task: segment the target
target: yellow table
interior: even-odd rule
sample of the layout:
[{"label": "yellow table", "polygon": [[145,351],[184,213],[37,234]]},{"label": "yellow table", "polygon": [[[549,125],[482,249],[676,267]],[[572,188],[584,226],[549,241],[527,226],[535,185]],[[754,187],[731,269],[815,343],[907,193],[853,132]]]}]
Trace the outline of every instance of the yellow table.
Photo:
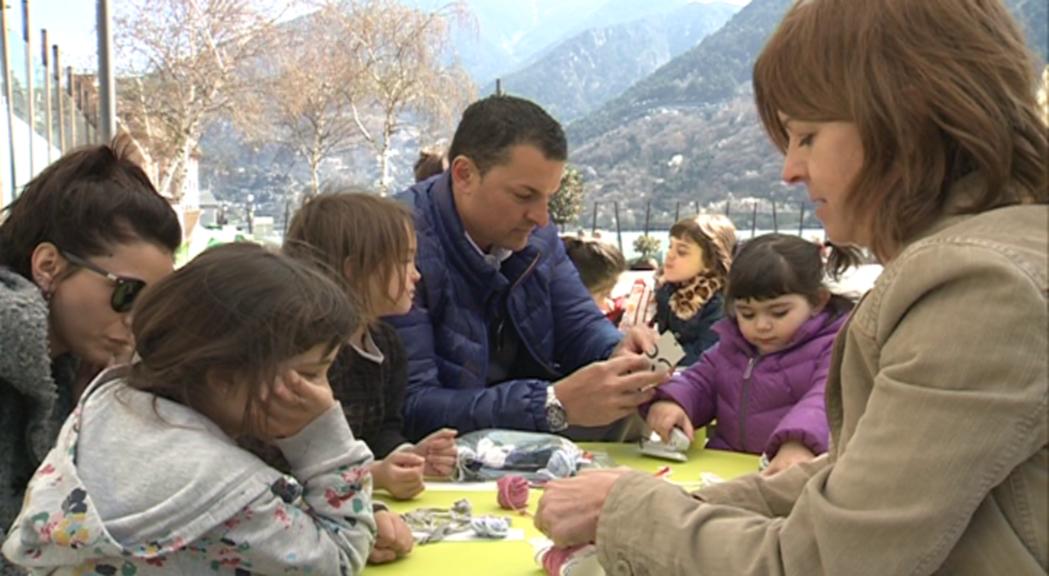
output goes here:
[{"label": "yellow table", "polygon": [[[544,574],[534,560],[534,550],[529,540],[543,535],[534,528],[531,516],[517,515],[499,508],[494,491],[443,491],[429,490],[415,500],[404,502],[393,501],[380,493],[376,497],[388,503],[394,511],[405,512],[421,507],[449,507],[457,500],[468,497],[476,515],[497,515],[511,517],[513,528],[524,528],[526,539],[517,541],[442,542],[415,547],[408,557],[387,565],[369,566],[364,573],[377,575],[480,576],[540,576]],[[706,472],[728,479],[756,471],[758,464],[757,456],[694,447],[690,452],[688,463],[679,463],[640,456],[637,444],[582,443],[581,447],[590,451],[607,453],[620,465],[643,471],[655,472],[664,466],[671,466],[670,480],[691,489],[697,488],[700,474]],[[529,500],[529,511],[533,514],[542,491],[532,489]],[[698,430],[696,446],[703,443]]]}]

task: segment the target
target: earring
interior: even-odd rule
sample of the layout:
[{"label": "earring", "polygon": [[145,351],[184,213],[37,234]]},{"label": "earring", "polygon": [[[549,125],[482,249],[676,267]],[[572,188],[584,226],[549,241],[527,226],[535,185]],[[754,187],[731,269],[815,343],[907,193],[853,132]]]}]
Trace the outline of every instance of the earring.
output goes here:
[{"label": "earring", "polygon": [[46,302],[50,302],[53,295],[53,291],[51,286],[49,282],[37,281],[36,283],[39,288],[41,295]]}]

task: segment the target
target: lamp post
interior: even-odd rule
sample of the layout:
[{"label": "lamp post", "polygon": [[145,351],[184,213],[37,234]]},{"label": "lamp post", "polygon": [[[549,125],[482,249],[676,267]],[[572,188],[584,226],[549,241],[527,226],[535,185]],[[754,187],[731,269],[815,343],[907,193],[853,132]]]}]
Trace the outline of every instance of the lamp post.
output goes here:
[{"label": "lamp post", "polygon": [[253,194],[248,194],[247,198],[246,209],[246,213],[248,232],[249,236],[254,234],[253,226],[253,222],[254,202],[255,198]]}]

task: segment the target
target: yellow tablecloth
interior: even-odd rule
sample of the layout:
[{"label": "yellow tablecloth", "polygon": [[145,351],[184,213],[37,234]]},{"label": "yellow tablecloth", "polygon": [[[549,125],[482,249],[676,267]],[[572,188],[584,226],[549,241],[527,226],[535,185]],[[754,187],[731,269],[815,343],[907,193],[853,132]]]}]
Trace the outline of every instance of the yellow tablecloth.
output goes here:
[{"label": "yellow tablecloth", "polygon": [[[364,573],[377,575],[480,576],[540,576],[544,573],[534,560],[534,549],[528,540],[543,536],[534,527],[530,516],[517,515],[498,508],[494,491],[446,491],[429,490],[411,502],[396,502],[377,493],[377,498],[388,503],[394,511],[405,512],[421,507],[449,507],[457,500],[468,497],[477,515],[498,515],[511,517],[513,527],[525,529],[525,540],[505,541],[442,542],[415,547],[410,556],[390,564],[368,567]],[[679,463],[640,456],[637,444],[618,444],[584,443],[579,446],[591,451],[608,453],[620,465],[643,471],[655,472],[664,466],[671,466],[670,480],[691,489],[697,487],[701,473],[712,473],[724,479],[731,479],[757,470],[758,457],[750,455],[698,448],[692,448],[687,463]],[[533,513],[542,491],[532,489],[529,500],[529,511]],[[703,444],[698,437],[694,445]]]}]

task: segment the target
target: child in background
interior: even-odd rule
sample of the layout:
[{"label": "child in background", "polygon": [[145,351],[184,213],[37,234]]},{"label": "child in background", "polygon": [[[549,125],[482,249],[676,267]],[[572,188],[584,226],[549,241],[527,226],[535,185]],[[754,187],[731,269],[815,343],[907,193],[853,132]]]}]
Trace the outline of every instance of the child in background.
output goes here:
[{"label": "child in background", "polygon": [[726,291],[728,316],[713,327],[720,336],[719,343],[705,353],[700,361],[658,389],[654,403],[647,410],[647,424],[666,440],[673,427],[680,427],[690,439],[695,428],[717,419],[717,428],[707,447],[762,454],[771,462],[764,472],[769,475],[827,451],[828,424],[824,406],[824,390],[833,342],[853,303],[832,293],[823,285],[824,267],[818,246],[795,236],[768,234],[745,243],[731,268]]},{"label": "child in background", "polygon": [[403,205],[368,193],[338,193],[327,192],[309,200],[294,216],[284,243],[285,254],[316,266],[340,286],[362,315],[362,322],[337,358],[328,374],[335,396],[342,404],[354,434],[368,444],[377,459],[372,469],[376,489],[384,489],[399,500],[412,498],[424,490],[424,476],[448,478],[456,463],[455,430],[446,429],[435,432],[414,446],[403,435],[402,406],[407,379],[405,354],[398,336],[393,328],[379,319],[384,316],[406,314],[411,308],[416,283],[420,277],[415,265],[415,233],[411,214]]},{"label": "child in background", "polygon": [[415,181],[420,182],[442,173],[448,168],[448,161],[444,151],[440,149],[422,149],[413,167]]},{"label": "child in background", "polygon": [[659,280],[660,286],[656,292],[656,324],[660,333],[671,331],[686,354],[678,365],[689,366],[698,360],[702,352],[718,341],[718,335],[710,328],[724,316],[722,290],[731,265],[736,243],[735,228],[728,218],[719,214],[700,214],[677,222],[670,230],[670,241]]},{"label": "child in background", "polygon": [[613,245],[599,241],[572,236],[563,236],[562,241],[568,256],[575,266],[583,283],[592,296],[596,305],[614,324],[618,325],[623,313],[623,308],[609,297],[615,287],[620,276],[626,269],[626,262],[619,250]]},{"label": "child in background", "polygon": [[[211,249],[146,291],[134,304],[132,327],[139,361],[102,373],[86,391],[28,488],[24,506],[2,549],[14,564],[42,573],[113,574],[356,574],[363,568],[377,534],[371,499],[370,451],[351,432],[326,380],[327,368],[357,325],[357,315],[339,288],[307,267],[253,244],[232,244]],[[275,444],[291,465],[291,475],[282,474],[236,444],[244,436]]]}]

